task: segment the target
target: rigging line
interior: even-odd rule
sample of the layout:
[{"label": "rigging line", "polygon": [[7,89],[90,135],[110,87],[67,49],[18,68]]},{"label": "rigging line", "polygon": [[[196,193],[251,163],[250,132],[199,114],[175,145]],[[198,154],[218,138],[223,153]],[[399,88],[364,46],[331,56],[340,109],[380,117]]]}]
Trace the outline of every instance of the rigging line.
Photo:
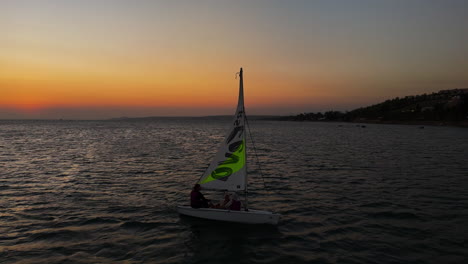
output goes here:
[{"label": "rigging line", "polygon": [[267,192],[271,192],[265,183],[263,171],[262,171],[258,156],[257,151],[256,149],[254,140],[251,134],[250,127],[250,125],[247,118],[247,115],[245,115],[245,109],[244,111],[244,115],[248,130],[249,134],[251,140],[255,155],[257,163],[261,176],[264,187],[267,191]]}]

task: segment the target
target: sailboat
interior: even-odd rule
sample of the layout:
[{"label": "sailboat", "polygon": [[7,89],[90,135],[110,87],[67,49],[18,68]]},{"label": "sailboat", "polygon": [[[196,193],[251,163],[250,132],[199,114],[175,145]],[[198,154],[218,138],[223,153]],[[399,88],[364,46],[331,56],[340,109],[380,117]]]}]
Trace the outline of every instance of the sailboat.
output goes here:
[{"label": "sailboat", "polygon": [[248,208],[247,199],[247,190],[248,184],[247,179],[247,166],[246,157],[247,153],[246,142],[246,120],[244,104],[243,83],[243,71],[241,67],[239,74],[239,94],[237,108],[229,132],[221,144],[217,153],[207,169],[197,183],[201,185],[204,189],[226,191],[233,192],[246,195],[242,205],[243,208],[239,211],[222,209],[208,208],[193,208],[190,206],[178,206],[177,210],[179,214],[206,219],[249,224],[270,224],[277,225],[280,215],[272,212],[252,209]]}]

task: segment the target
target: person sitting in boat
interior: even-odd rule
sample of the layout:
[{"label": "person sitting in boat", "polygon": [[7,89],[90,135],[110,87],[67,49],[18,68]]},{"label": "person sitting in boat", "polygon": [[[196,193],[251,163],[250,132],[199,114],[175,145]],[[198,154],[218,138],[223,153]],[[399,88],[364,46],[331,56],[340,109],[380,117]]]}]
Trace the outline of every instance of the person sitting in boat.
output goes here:
[{"label": "person sitting in boat", "polygon": [[230,202],[231,200],[230,195],[229,193],[225,193],[224,198],[225,199],[221,202],[215,205],[214,208],[219,209],[229,209]]},{"label": "person sitting in boat", "polygon": [[200,193],[201,188],[200,184],[195,184],[191,193],[191,207],[194,208],[207,208],[212,207],[210,200],[206,199],[201,192]]},{"label": "person sitting in boat", "polygon": [[236,211],[240,211],[241,209],[241,203],[236,193],[234,193],[230,195],[230,199],[228,203],[225,204],[225,208],[229,210]]}]

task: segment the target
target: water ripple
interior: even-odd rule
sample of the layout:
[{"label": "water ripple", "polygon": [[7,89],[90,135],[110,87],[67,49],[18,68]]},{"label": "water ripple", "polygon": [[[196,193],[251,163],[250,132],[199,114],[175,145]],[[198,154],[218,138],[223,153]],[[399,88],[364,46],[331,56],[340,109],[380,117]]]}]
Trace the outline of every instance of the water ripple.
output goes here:
[{"label": "water ripple", "polygon": [[[463,263],[468,257],[466,238],[468,231],[468,187],[466,179],[468,168],[468,134],[465,129],[444,127],[427,127],[423,130],[410,126],[368,125],[366,130],[348,124],[251,121],[264,179],[259,176],[260,172],[253,155],[249,155],[249,203],[254,207],[276,211],[282,214],[278,227],[230,224],[178,216],[175,206],[187,203],[189,190],[205,169],[225,133],[229,119],[217,118],[163,118],[140,121],[0,121],[0,263],[310,263]],[[205,194],[216,200],[214,192]]]}]

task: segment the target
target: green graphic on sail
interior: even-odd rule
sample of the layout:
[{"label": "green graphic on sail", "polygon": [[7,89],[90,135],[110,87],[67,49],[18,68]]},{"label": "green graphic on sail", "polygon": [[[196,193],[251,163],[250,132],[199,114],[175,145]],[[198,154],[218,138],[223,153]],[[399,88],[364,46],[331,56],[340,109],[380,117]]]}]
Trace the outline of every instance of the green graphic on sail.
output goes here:
[{"label": "green graphic on sail", "polygon": [[200,181],[200,185],[211,181],[220,180],[225,181],[228,177],[237,172],[241,170],[245,167],[245,151],[244,144],[245,144],[242,140],[237,149],[234,153],[226,155],[226,159],[222,162],[220,162],[219,166],[210,173],[204,180]]}]

